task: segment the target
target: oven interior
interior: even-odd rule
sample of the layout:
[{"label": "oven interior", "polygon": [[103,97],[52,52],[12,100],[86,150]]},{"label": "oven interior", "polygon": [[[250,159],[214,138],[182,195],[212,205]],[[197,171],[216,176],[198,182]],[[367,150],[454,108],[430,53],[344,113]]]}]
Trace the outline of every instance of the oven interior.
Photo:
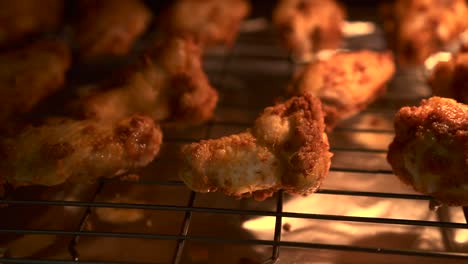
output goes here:
[{"label": "oven interior", "polygon": [[[164,127],[164,144],[160,155],[145,169],[118,179],[104,179],[91,185],[66,184],[55,187],[25,187],[14,190],[0,201],[0,263],[427,263],[460,263],[468,261],[468,225],[462,208],[442,206],[430,209],[431,201],[430,197],[416,193],[397,179],[386,161],[386,150],[393,137],[393,116],[401,106],[419,104],[420,99],[430,96],[422,69],[399,69],[383,96],[361,113],[343,122],[329,135],[333,157],[331,171],[318,192],[306,197],[290,196],[281,192],[261,203],[248,199],[237,200],[217,193],[201,194],[191,192],[177,177],[177,156],[180,145],[204,139],[214,138],[242,131],[249,127],[259,112],[282,97],[289,81],[300,64],[293,62],[279,44],[277,36],[269,21],[265,5],[272,5],[261,0],[252,16],[244,22],[237,40],[231,49],[211,49],[204,57],[204,67],[214,87],[218,89],[220,97],[214,120],[200,126],[181,129],[170,127]],[[347,8],[350,15],[344,49],[385,49],[385,43],[374,5],[363,4]],[[71,74],[80,77],[76,68]]]}]

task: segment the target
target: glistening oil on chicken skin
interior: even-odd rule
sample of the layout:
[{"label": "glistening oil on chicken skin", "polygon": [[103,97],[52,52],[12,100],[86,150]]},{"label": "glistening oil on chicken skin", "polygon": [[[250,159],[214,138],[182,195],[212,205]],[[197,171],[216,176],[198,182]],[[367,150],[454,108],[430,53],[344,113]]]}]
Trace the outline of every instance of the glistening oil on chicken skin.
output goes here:
[{"label": "glistening oil on chicken skin", "polygon": [[18,134],[0,140],[0,172],[8,183],[14,186],[37,185],[53,186],[69,181],[81,183],[93,183],[101,177],[114,177],[131,169],[145,166],[152,161],[159,151],[162,140],[162,134],[160,129],[151,118],[137,115],[115,122],[107,122],[100,120],[76,120],[64,119],[54,120],[40,126],[23,128]]}]

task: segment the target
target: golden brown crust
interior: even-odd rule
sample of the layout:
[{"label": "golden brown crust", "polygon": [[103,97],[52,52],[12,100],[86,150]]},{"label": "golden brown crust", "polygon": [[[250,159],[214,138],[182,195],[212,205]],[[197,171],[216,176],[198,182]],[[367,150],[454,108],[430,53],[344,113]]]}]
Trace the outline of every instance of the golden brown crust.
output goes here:
[{"label": "golden brown crust", "polygon": [[393,76],[395,69],[392,55],[387,52],[381,53],[369,51],[359,51],[357,52],[347,52],[337,53],[325,60],[321,60],[313,62],[300,71],[295,77],[288,88],[288,95],[297,95],[308,93],[318,97],[321,101],[325,117],[325,122],[327,126],[327,130],[330,131],[342,120],[351,116],[364,109],[380,95],[385,92],[385,83]]},{"label": "golden brown crust", "polygon": [[466,173],[468,169],[468,106],[446,98],[433,97],[422,101],[420,107],[402,107],[395,117],[395,129],[396,135],[394,141],[390,144],[387,158],[392,167],[395,174],[404,182],[413,186],[415,190],[432,196],[443,203],[451,205],[468,205],[468,177]]},{"label": "golden brown crust", "polygon": [[201,66],[201,53],[199,47],[189,38],[170,38],[154,50],[143,56],[139,63],[130,67],[124,74],[120,74],[112,81],[103,85],[100,90],[83,99],[81,107],[85,117],[91,117],[105,120],[122,118],[130,114],[137,113],[151,116],[154,120],[172,122],[179,124],[198,124],[212,118],[218,98],[217,92],[210,84]]},{"label": "golden brown crust", "polygon": [[45,0],[41,1],[31,0],[15,0],[13,1],[0,1],[0,47],[11,46],[15,45],[25,40],[29,37],[42,33],[57,31],[62,24],[64,8],[64,0]]},{"label": "golden brown crust", "polygon": [[467,104],[468,102],[468,52],[461,52],[454,55],[450,61],[440,62],[436,65],[431,75],[428,80],[429,85],[431,86],[433,95],[443,97],[452,98],[460,102]]},{"label": "golden brown crust", "polygon": [[[175,123],[179,123],[198,124],[206,121],[212,119],[218,99],[218,92],[209,85],[205,75],[198,75],[182,74],[177,75],[172,79],[171,86],[174,90],[174,92],[171,96],[171,106],[172,111],[168,121]],[[205,83],[201,87],[200,83]]]},{"label": "golden brown crust", "polygon": [[133,45],[136,40],[148,27],[152,17],[150,10],[139,0],[120,0],[116,1],[108,0],[77,0],[78,17],[73,26],[74,28],[75,38],[78,45],[80,57],[86,60],[108,56],[122,56],[128,54]]},{"label": "golden brown crust", "polygon": [[295,97],[287,101],[265,109],[255,122],[251,130],[238,134],[211,140],[204,140],[184,146],[181,152],[182,163],[179,175],[190,188],[199,192],[205,192],[220,191],[228,195],[239,197],[253,196],[256,200],[264,200],[280,189],[293,194],[308,194],[317,190],[330,167],[330,160],[332,155],[329,151],[328,140],[324,130],[323,116],[319,100],[309,95]]},{"label": "golden brown crust", "polygon": [[129,169],[145,166],[151,161],[159,151],[162,140],[162,133],[150,118],[141,116],[133,116],[114,123],[108,123],[101,121],[88,120],[80,121],[64,119],[36,127],[27,127],[15,136],[3,139],[0,143],[0,153],[5,157],[0,160],[0,172],[10,184],[18,186],[35,184],[50,186],[60,184],[68,180],[81,183],[95,182],[99,177],[113,177]]},{"label": "golden brown crust", "polygon": [[[329,149],[327,137],[324,133],[325,125],[322,121],[323,115],[320,101],[316,98],[309,95],[301,97],[295,97],[282,104],[266,108],[263,113],[256,121],[252,131],[253,135],[262,143],[283,157],[286,169],[281,181],[283,189],[290,193],[305,194],[313,192],[317,189],[328,171],[330,164],[327,160],[331,156],[327,149]],[[287,138],[283,138],[276,133],[271,133],[276,130],[272,126],[273,116],[278,116],[283,120],[287,119],[289,124],[289,134]]]},{"label": "golden brown crust", "polygon": [[178,0],[171,8],[166,17],[164,17],[162,22],[164,30],[168,30],[170,34],[172,34],[192,37],[204,47],[209,47],[223,44],[227,46],[232,46],[237,35],[240,24],[245,17],[249,14],[250,8],[249,2],[245,0]]},{"label": "golden brown crust", "polygon": [[345,9],[334,0],[280,0],[273,13],[273,21],[280,35],[283,45],[290,50],[296,59],[307,59],[308,55],[312,54],[324,49],[336,49],[341,45],[342,39],[342,27],[346,16]]},{"label": "golden brown crust", "polygon": [[65,75],[71,64],[71,55],[68,46],[64,42],[57,40],[40,40],[15,50],[0,54],[0,121],[3,122],[18,114],[29,112],[39,101],[56,91],[64,85],[65,79]]},{"label": "golden brown crust", "polygon": [[405,65],[422,64],[427,57],[443,48],[458,37],[458,35],[468,28],[468,8],[464,0],[441,1],[437,0],[398,0],[393,4],[388,4],[383,10],[384,27],[391,46],[395,52],[399,63]]}]

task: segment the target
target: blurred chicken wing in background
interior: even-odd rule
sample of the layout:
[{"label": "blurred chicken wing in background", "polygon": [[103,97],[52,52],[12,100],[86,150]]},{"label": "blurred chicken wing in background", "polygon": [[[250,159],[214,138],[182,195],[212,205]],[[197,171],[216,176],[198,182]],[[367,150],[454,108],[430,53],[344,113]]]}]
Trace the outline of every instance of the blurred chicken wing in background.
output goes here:
[{"label": "blurred chicken wing in background", "polygon": [[123,56],[128,54],[138,37],[142,35],[147,29],[152,18],[151,11],[139,0],[120,0],[116,1],[108,0],[78,0],[76,20],[73,25],[74,37],[77,43],[80,58],[86,60],[109,56]]},{"label": "blurred chicken wing in background", "polygon": [[280,0],[275,9],[273,15],[273,22],[279,33],[283,45],[291,52],[295,59],[302,61],[306,61],[310,59],[314,53],[324,49],[335,49],[339,48],[342,42],[342,28],[345,21],[346,13],[344,8],[334,0]]},{"label": "blurred chicken wing in background", "polygon": [[82,99],[80,109],[82,109],[86,118],[90,117],[107,120],[112,119],[119,119],[134,113],[147,115],[158,121],[165,121],[192,124],[198,124],[211,118],[218,99],[218,94],[211,86],[201,66],[201,52],[198,46],[189,38],[169,38],[140,59],[139,63],[130,67],[122,76],[118,75],[111,82],[106,84],[97,91]]},{"label": "blurred chicken wing in background", "polygon": [[432,71],[428,81],[434,96],[438,96],[452,98],[462,103],[468,104],[468,51],[452,54],[451,60],[446,61],[442,61],[438,63]]},{"label": "blurred chicken wing in background", "polygon": [[48,33],[57,31],[62,25],[64,14],[64,0],[43,0],[39,1],[35,0],[4,0],[0,2],[0,47],[4,47],[16,45],[26,40],[30,37],[35,37],[41,33]]},{"label": "blurred chicken wing in background", "polygon": [[64,86],[65,80],[65,75],[71,64],[71,57],[70,50],[67,44],[60,40],[44,39],[14,50],[10,50],[0,54],[0,121],[3,123],[8,120],[14,119],[16,115],[28,112],[41,100]]},{"label": "blurred chicken wing in background", "polygon": [[392,3],[387,3],[381,7],[384,26],[389,44],[396,54],[397,61],[402,65],[418,65],[424,63],[424,60],[433,53],[445,48],[452,42],[456,40],[461,33],[468,29],[468,7],[465,0],[442,1],[438,0],[397,0]]},{"label": "blurred chicken wing in background", "polygon": [[190,36],[195,39],[198,43],[204,47],[209,47],[219,45],[231,46],[236,38],[241,22],[250,13],[250,3],[246,0],[178,0],[173,5],[168,12],[167,17],[161,22],[163,26],[162,30],[167,30],[171,34],[186,36]]},{"label": "blurred chicken wing in background", "polygon": [[395,67],[393,61],[393,56],[388,52],[381,52],[365,51],[347,52],[339,52],[324,60],[320,60],[313,62],[308,65],[298,73],[288,88],[289,95],[297,95],[308,93],[320,98],[325,116],[325,121],[328,131],[331,131],[340,121],[349,117],[364,109],[380,95],[386,91],[386,84],[392,77],[395,71]]}]

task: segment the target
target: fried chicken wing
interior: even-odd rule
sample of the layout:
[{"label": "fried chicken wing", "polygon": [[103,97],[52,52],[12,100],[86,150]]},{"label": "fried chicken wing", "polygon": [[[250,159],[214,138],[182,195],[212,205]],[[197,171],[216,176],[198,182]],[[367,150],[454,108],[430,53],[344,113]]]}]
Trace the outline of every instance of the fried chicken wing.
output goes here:
[{"label": "fried chicken wing", "polygon": [[159,151],[162,138],[162,133],[150,118],[136,115],[116,122],[107,122],[91,120],[76,121],[66,119],[36,127],[29,127],[12,137],[2,139],[0,144],[0,172],[10,184],[17,186],[36,184],[50,186],[60,184],[68,180],[83,183],[93,182],[101,177],[113,177],[130,169],[144,166],[150,162]]},{"label": "fried chicken wing", "polygon": [[468,104],[468,52],[461,52],[456,54],[448,61],[439,62],[435,67],[430,76],[428,82],[432,89],[433,95],[438,96],[452,98],[460,102]]},{"label": "fried chicken wing", "polygon": [[0,120],[2,123],[6,120],[11,118],[17,114],[28,112],[42,99],[56,91],[64,85],[65,79],[65,75],[71,64],[71,58],[69,48],[64,42],[57,40],[39,40],[39,41],[15,50],[0,54]]},{"label": "fried chicken wing", "polygon": [[396,175],[405,183],[413,186],[415,190],[432,196],[439,201],[449,205],[468,205],[468,106],[451,99],[435,97],[422,101],[420,107],[402,107],[395,117],[395,129],[396,135],[389,147],[387,159]]},{"label": "fried chicken wing", "polygon": [[327,136],[324,132],[323,116],[319,100],[309,95],[294,97],[287,101],[265,109],[255,122],[253,128],[242,133],[183,146],[181,153],[182,158],[179,175],[188,187],[198,192],[209,192],[220,191],[228,195],[239,197],[251,195],[257,200],[264,200],[280,189],[293,194],[308,194],[317,190],[330,168],[331,158]]},{"label": "fried chicken wing", "polygon": [[110,0],[79,0],[77,3],[78,17],[73,26],[76,41],[77,41],[80,57],[85,60],[98,57],[113,56],[127,55],[136,40],[148,27],[152,17],[150,10],[139,0],[120,0],[116,1]]},{"label": "fried chicken wing", "polygon": [[439,1],[441,0],[397,0],[394,4],[390,4],[383,8],[384,28],[388,36],[390,45],[396,53],[399,63],[403,65],[422,64],[427,57],[433,53],[442,49],[457,38],[459,34],[468,29],[468,8],[465,0]]},{"label": "fried chicken wing", "polygon": [[297,60],[307,60],[311,54],[323,49],[336,49],[341,45],[342,39],[342,28],[345,18],[345,10],[334,0],[280,0],[273,13],[273,21],[279,32],[283,45],[289,49]]},{"label": "fried chicken wing", "polygon": [[19,43],[27,38],[42,33],[57,31],[61,25],[63,20],[64,4],[64,0],[45,0],[41,1],[33,0],[5,0],[0,2],[0,47],[11,46]]},{"label": "fried chicken wing", "polygon": [[109,86],[106,91],[99,91],[84,99],[82,108],[86,117],[92,117],[105,120],[125,117],[130,114],[137,113],[150,116],[155,120],[194,124],[200,123],[211,118],[218,99],[218,94],[211,86],[201,66],[201,56],[200,49],[190,39],[182,38],[171,38],[160,47],[155,54],[148,55],[142,59],[140,63],[129,69],[123,77],[119,76]]},{"label": "fried chicken wing", "polygon": [[237,35],[240,24],[250,11],[250,3],[246,0],[179,0],[172,6],[166,18],[168,22],[163,22],[168,29],[170,33],[178,35],[189,35],[204,46],[208,47],[223,44],[228,46],[232,45]]},{"label": "fried chicken wing", "polygon": [[320,98],[325,116],[325,121],[328,131],[332,130],[338,122],[355,114],[365,108],[381,94],[385,91],[385,83],[393,76],[395,69],[393,62],[393,56],[389,53],[381,53],[369,51],[360,51],[358,52],[349,52],[337,53],[325,60],[320,60],[312,63],[307,66],[297,75],[288,88],[289,95],[297,95],[305,93],[311,94]]}]

